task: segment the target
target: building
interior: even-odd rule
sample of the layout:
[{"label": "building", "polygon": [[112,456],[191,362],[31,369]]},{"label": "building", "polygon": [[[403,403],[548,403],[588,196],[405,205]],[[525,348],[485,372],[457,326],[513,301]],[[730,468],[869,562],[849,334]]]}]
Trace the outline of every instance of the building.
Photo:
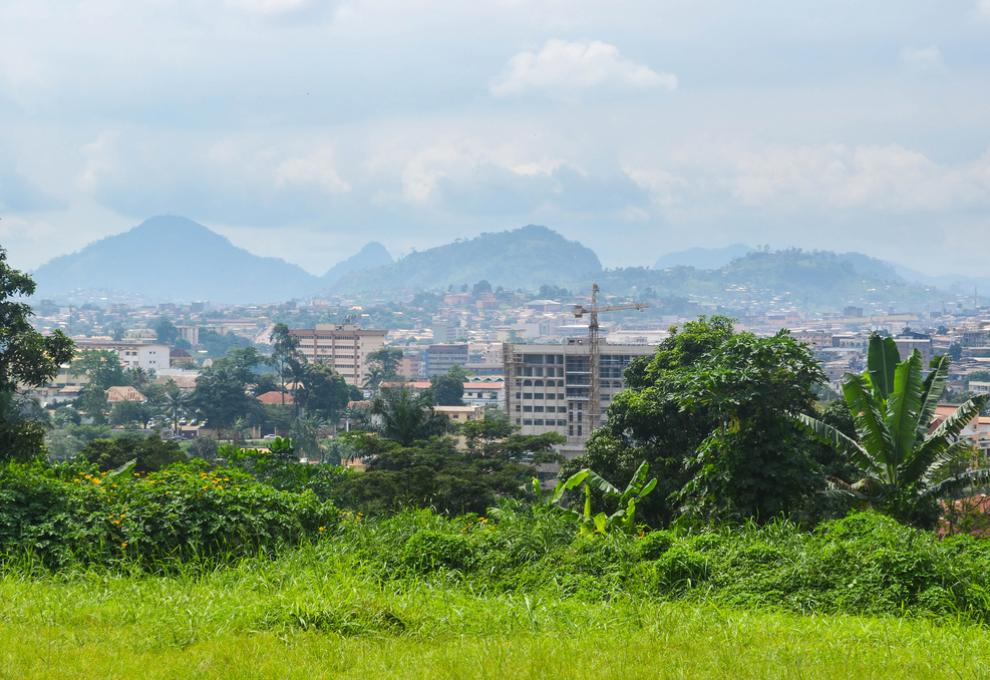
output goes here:
[{"label": "building", "polygon": [[138,402],[142,403],[148,401],[145,395],[132,386],[112,386],[106,390],[107,403],[112,405],[123,402]]},{"label": "building", "polygon": [[369,367],[368,356],[384,347],[386,331],[363,329],[351,324],[317,324],[314,329],[291,329],[290,334],[299,340],[298,351],[311,362],[320,362],[328,365],[350,385],[358,387],[363,386]]},{"label": "building", "polygon": [[77,351],[113,351],[118,355],[121,365],[126,369],[141,369],[147,372],[154,372],[171,368],[171,350],[168,345],[133,341],[120,341],[89,339],[75,339]]},{"label": "building", "polygon": [[485,416],[485,410],[483,406],[469,405],[463,406],[434,406],[434,412],[447,417],[450,422],[454,424],[459,424],[470,421],[484,420]]},{"label": "building", "polygon": [[464,382],[464,391],[463,400],[467,405],[492,406],[504,411],[505,401],[505,388],[503,379],[496,380],[470,380]]},{"label": "building", "polygon": [[[590,382],[590,363],[589,348],[585,339],[571,339],[562,343],[546,344],[507,344],[504,349],[505,363],[505,395],[506,411],[511,422],[519,426],[523,434],[538,434],[556,431],[567,439],[561,453],[571,458],[581,454],[591,433],[587,425],[588,401]],[[604,416],[613,396],[624,388],[624,370],[631,361],[640,356],[653,354],[655,348],[651,345],[617,344],[600,344],[600,413]]]},{"label": "building", "polygon": [[469,344],[435,344],[428,347],[425,354],[425,372],[427,378],[445,374],[455,366],[465,367],[469,359]]},{"label": "building", "polygon": [[896,337],[894,340],[901,358],[904,359],[910,357],[913,351],[917,350],[921,356],[923,367],[927,368],[929,364],[935,355],[934,345],[931,338],[903,337]]},{"label": "building", "polygon": [[424,376],[424,368],[422,351],[418,350],[405,350],[397,368],[397,374],[401,377],[407,380],[417,380]]}]

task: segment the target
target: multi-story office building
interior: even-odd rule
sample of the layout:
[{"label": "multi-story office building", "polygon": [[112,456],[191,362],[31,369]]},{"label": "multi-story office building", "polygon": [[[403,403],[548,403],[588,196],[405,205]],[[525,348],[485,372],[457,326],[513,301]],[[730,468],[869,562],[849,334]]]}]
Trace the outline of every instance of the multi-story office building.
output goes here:
[{"label": "multi-story office building", "polygon": [[311,362],[321,362],[330,366],[334,371],[342,376],[349,385],[362,387],[368,372],[368,355],[384,347],[386,331],[363,329],[351,324],[317,324],[314,329],[292,329],[291,334],[299,340],[299,352]]},{"label": "multi-story office building", "polygon": [[430,345],[426,351],[426,377],[432,377],[445,374],[455,366],[465,367],[469,359],[469,344],[438,344]]},{"label": "multi-story office building", "polygon": [[[506,344],[504,348],[505,364],[506,408],[510,421],[520,427],[523,434],[561,433],[567,441],[561,452],[570,457],[581,454],[591,433],[588,422],[590,378],[590,358],[587,340],[574,338],[561,343],[547,344]],[[624,388],[624,370],[635,357],[652,354],[655,350],[653,345],[604,344],[600,345],[599,380],[601,404],[600,409],[603,418],[614,395]]]},{"label": "multi-story office building", "polygon": [[126,369],[141,369],[147,372],[152,372],[170,368],[171,360],[171,350],[168,345],[133,341],[116,341],[85,338],[81,339],[75,339],[77,353],[88,350],[103,350],[117,352],[121,365]]}]

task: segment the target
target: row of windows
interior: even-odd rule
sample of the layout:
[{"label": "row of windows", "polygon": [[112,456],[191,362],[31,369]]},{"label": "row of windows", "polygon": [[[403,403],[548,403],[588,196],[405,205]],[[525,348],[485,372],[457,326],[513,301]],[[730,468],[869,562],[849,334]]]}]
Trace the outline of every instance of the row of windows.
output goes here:
[{"label": "row of windows", "polygon": [[546,381],[539,379],[532,380],[528,379],[522,380],[517,378],[515,381],[516,386],[527,386],[541,387],[546,386],[548,387],[561,386],[565,385],[563,380],[546,380]]},{"label": "row of windows", "polygon": [[537,354],[526,354],[521,357],[523,364],[563,364],[563,355],[555,354],[549,354],[545,355]]},{"label": "row of windows", "polygon": [[549,400],[562,399],[566,398],[563,394],[555,393],[524,393],[516,392],[514,397],[518,400],[522,399],[525,400],[540,400],[547,399]]},{"label": "row of windows", "polygon": [[567,413],[567,406],[561,406],[556,407],[552,406],[534,406],[526,405],[521,407],[517,404],[514,411],[531,412],[536,412],[541,413],[545,411],[551,413],[555,412],[563,413]]},{"label": "row of windows", "polygon": [[545,419],[521,419],[516,418],[516,424],[532,426],[558,426],[563,427],[567,422],[563,420]]}]

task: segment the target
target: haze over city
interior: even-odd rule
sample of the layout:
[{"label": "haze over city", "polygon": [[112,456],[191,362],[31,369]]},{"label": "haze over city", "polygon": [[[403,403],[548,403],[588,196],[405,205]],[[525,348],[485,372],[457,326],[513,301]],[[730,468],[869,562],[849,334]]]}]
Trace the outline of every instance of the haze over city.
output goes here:
[{"label": "haze over city", "polygon": [[0,7],[0,235],[14,265],[29,269],[160,213],[182,214],[207,225],[255,253],[281,257],[318,274],[375,238],[396,255],[487,232],[541,223],[594,249],[606,266],[648,265],[670,250],[737,243],[860,251],[931,273],[983,273],[990,201],[990,4],[985,0],[949,2],[566,2],[554,0],[467,3],[426,0],[229,0],[225,2],[68,0],[61,2],[5,2]]}]

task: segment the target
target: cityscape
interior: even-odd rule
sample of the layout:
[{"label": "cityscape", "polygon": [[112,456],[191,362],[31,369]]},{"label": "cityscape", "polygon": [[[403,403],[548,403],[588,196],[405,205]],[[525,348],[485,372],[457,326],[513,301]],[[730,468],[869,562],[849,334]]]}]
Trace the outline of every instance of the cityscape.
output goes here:
[{"label": "cityscape", "polygon": [[835,2],[601,0],[0,0],[0,679],[653,680],[657,678],[988,678],[990,665],[990,0]]}]

